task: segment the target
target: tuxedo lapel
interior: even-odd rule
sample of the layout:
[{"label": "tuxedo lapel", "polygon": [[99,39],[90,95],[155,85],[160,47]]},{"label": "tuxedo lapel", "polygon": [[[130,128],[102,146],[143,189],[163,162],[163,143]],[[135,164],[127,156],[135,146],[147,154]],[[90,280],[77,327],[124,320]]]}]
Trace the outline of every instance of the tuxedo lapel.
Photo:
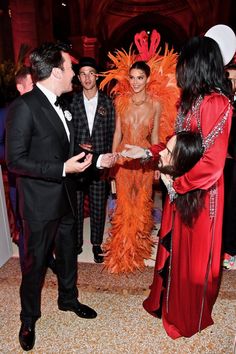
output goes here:
[{"label": "tuxedo lapel", "polygon": [[65,128],[59,116],[48,100],[46,96],[41,92],[41,90],[36,87],[34,89],[37,97],[40,102],[42,111],[43,111],[44,115],[48,120],[54,128],[62,145],[65,146],[69,143]]},{"label": "tuxedo lapel", "polygon": [[90,133],[89,128],[88,121],[85,108],[83,96],[83,95],[82,91],[79,95],[78,109],[80,113],[80,115],[79,120],[80,118],[83,124],[84,130],[88,132],[90,136]]},{"label": "tuxedo lapel", "polygon": [[62,145],[68,144],[69,142],[68,138],[66,134],[65,128],[59,116],[53,108],[54,107],[50,108],[42,107],[42,109],[45,114],[45,115],[50,122],[53,126],[60,140]]}]

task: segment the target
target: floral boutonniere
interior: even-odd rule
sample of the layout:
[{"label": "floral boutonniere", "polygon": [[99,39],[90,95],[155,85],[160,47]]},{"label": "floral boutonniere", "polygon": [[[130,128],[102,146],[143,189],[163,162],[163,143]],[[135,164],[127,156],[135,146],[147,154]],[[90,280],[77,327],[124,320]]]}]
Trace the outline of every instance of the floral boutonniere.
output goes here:
[{"label": "floral boutonniere", "polygon": [[98,114],[101,116],[105,117],[107,115],[107,111],[106,108],[105,108],[102,106],[101,105],[98,109]]},{"label": "floral boutonniere", "polygon": [[64,113],[65,118],[69,121],[73,120],[72,119],[72,114],[67,110],[65,110]]}]

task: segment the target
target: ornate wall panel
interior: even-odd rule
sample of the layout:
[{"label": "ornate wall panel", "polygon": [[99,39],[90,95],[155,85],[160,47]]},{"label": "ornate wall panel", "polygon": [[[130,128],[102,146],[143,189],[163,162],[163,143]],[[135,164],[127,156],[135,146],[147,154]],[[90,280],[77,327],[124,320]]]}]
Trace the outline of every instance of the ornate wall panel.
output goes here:
[{"label": "ornate wall panel", "polygon": [[161,34],[163,42],[168,42],[178,49],[188,37],[203,33],[212,26],[218,23],[229,24],[235,31],[236,5],[235,0],[162,0],[62,0],[8,0],[12,15],[12,28],[15,58],[21,43],[28,42],[32,47],[47,40],[61,39],[71,41],[74,49],[79,56],[86,53],[86,43],[93,43],[94,49],[90,45],[89,52],[101,58],[110,50],[123,47],[128,48],[132,41],[135,33],[144,29],[150,30],[156,27]]}]

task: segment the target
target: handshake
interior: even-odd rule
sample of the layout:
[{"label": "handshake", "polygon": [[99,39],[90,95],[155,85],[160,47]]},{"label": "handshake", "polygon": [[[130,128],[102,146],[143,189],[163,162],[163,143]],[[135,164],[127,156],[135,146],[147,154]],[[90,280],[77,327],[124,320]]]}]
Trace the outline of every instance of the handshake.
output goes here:
[{"label": "handshake", "polygon": [[107,153],[99,156],[101,157],[100,162],[100,168],[110,168],[114,166],[119,156],[119,153],[115,153],[117,152],[113,153]]},{"label": "handshake", "polygon": [[[96,161],[96,167],[100,169],[103,168],[110,168],[114,166],[117,160],[121,156],[136,159],[138,158],[145,159],[147,155],[147,149],[142,148],[138,146],[130,145],[125,145],[125,150],[119,153],[115,152],[116,153],[108,153],[99,155]],[[94,163],[93,158],[93,154],[88,152],[93,150],[89,150],[89,145],[85,145],[81,146],[88,153],[82,152],[74,156],[65,162],[65,173],[80,173],[84,171],[93,163]]]}]

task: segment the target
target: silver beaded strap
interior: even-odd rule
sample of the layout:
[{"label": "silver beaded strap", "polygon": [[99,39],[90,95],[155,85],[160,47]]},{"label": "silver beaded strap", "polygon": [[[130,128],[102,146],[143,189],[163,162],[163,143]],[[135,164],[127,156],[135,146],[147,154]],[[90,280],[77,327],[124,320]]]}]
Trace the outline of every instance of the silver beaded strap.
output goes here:
[{"label": "silver beaded strap", "polygon": [[[228,107],[221,120],[212,130],[204,139],[203,137],[203,143],[202,143],[204,150],[207,150],[210,146],[214,144],[215,140],[219,135],[220,134],[222,134],[225,124],[229,116],[230,110],[231,105],[229,100],[229,102]],[[200,119],[198,123],[198,124],[200,128]]]},{"label": "silver beaded strap", "polygon": [[[200,95],[197,99],[191,110],[186,114],[188,115],[184,115],[180,108],[179,109],[176,120],[175,128],[175,132],[177,133],[183,131],[189,131],[191,126],[192,115],[193,116],[198,117],[200,114],[200,106],[203,100],[203,97]],[[195,119],[198,121],[198,118]],[[185,128],[184,126],[185,124]]]},{"label": "silver beaded strap", "polygon": [[216,217],[217,205],[218,195],[218,191],[216,185],[213,185],[210,189],[210,217],[211,219]]},{"label": "silver beaded strap", "polygon": [[172,202],[176,199],[178,195],[173,187],[173,182],[174,181],[170,180],[166,187],[167,187],[167,191],[169,196],[170,202]]}]

